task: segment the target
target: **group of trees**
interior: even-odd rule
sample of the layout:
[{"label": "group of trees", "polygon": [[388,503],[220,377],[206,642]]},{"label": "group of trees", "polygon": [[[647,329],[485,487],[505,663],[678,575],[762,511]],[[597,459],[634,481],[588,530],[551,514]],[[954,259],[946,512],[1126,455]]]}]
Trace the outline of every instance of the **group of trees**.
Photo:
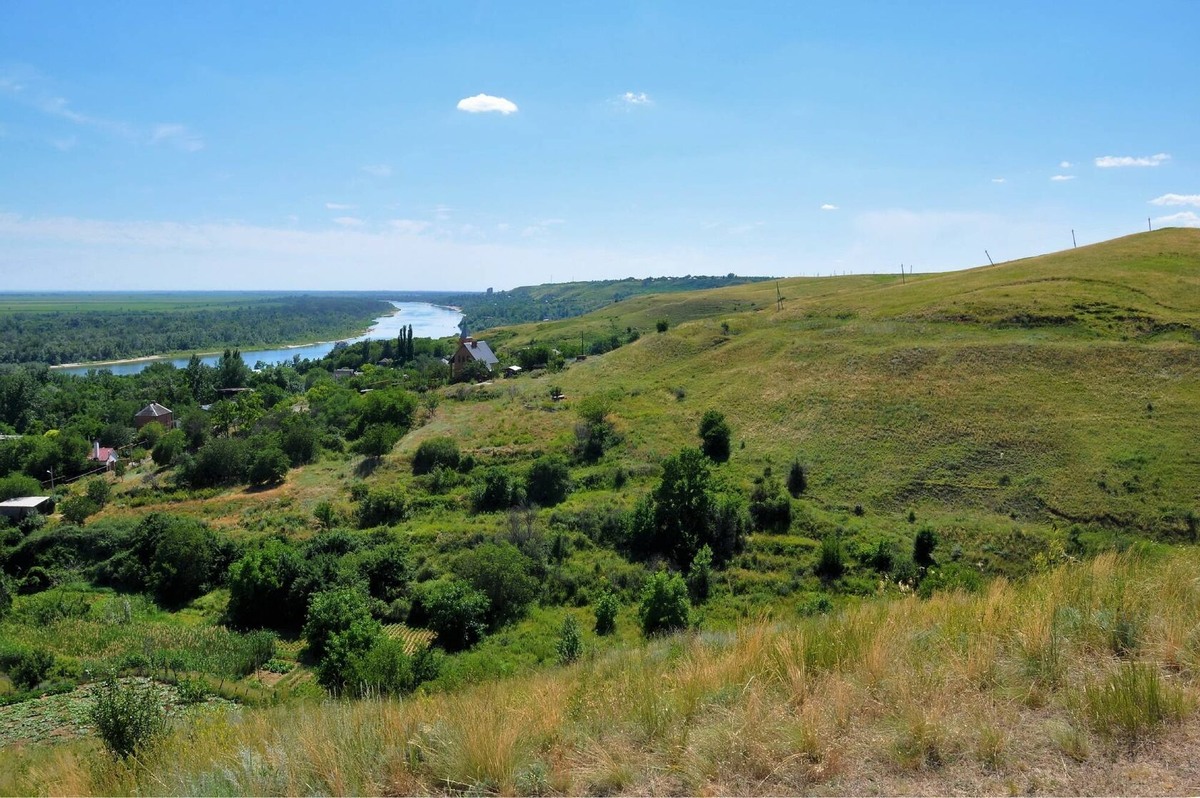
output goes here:
[{"label": "group of trees", "polygon": [[263,346],[282,341],[327,340],[331,336],[364,326],[387,309],[386,303],[377,298],[336,296],[280,296],[260,299],[228,300],[225,308],[186,307],[138,309],[136,300],[128,309],[110,309],[81,306],[79,310],[27,311],[0,314],[0,363],[42,363],[52,365],[74,362],[114,360],[184,350],[210,350],[236,340],[243,346]]}]

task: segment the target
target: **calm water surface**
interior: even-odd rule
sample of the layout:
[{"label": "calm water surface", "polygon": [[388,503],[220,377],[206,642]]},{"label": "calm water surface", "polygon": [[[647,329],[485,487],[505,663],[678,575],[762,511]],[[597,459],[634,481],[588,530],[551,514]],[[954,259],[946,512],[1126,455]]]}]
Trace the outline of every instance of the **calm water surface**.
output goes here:
[{"label": "calm water surface", "polygon": [[[454,309],[427,303],[393,302],[397,312],[378,318],[368,332],[361,336],[345,339],[346,343],[354,343],[370,339],[396,338],[401,328],[412,324],[414,337],[438,338],[458,334],[462,314]],[[317,359],[329,353],[337,342],[330,341],[298,346],[268,349],[242,350],[243,360],[252,367],[259,362],[272,365],[292,361],[297,356],[301,359]],[[185,368],[191,357],[178,358],[157,358],[128,363],[82,365],[55,369],[67,374],[83,375],[92,370],[108,370],[117,375],[137,374],[153,363],[169,362],[180,368]],[[219,354],[200,357],[207,365],[215,365],[219,359]]]}]

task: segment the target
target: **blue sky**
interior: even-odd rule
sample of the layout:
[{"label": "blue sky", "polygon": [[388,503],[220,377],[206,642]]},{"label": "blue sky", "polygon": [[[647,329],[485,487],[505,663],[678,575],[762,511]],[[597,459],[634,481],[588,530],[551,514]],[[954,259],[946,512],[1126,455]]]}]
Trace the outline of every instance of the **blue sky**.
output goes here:
[{"label": "blue sky", "polygon": [[453,3],[68,3],[0,2],[0,290],[144,288],[469,289],[608,277],[726,273],[788,275],[960,268],[1047,252],[1069,246],[1072,228],[1082,244],[1168,224],[1200,226],[1200,110],[1193,72],[1200,2],[1082,3]]}]

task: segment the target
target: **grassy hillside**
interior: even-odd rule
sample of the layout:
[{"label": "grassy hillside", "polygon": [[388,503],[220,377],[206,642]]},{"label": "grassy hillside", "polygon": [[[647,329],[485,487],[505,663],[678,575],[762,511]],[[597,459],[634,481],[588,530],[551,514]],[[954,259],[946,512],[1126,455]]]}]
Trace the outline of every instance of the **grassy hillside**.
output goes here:
[{"label": "grassy hillside", "polygon": [[998,580],[983,595],[952,594],[869,603],[823,618],[780,625],[752,623],[731,634],[704,634],[654,642],[644,647],[587,657],[574,666],[409,701],[332,702],[265,710],[236,710],[187,722],[134,766],[115,765],[88,742],[12,753],[0,771],[0,792],[23,794],[410,794],[479,792],[509,794],[1177,794],[1192,791],[1200,778],[1194,754],[1200,731],[1195,714],[1200,658],[1194,621],[1200,609],[1200,557],[1178,549],[1120,557],[1111,554],[1046,573],[1018,586]]},{"label": "grassy hillside", "polygon": [[[0,770],[0,791],[201,792],[792,792],[1107,791],[1170,792],[1195,783],[1197,673],[1200,481],[1195,422],[1200,412],[1200,230],[1167,230],[993,267],[935,275],[804,278],[626,299],[583,317],[497,329],[484,334],[507,359],[531,344],[556,346],[614,336],[633,342],[550,371],[475,386],[451,385],[422,396],[414,429],[382,458],[329,455],[270,488],[173,490],[170,473],[131,469],[86,534],[161,511],[197,517],[240,546],[268,537],[322,543],[314,512],[326,502],[334,526],[354,526],[368,493],[393,491],[405,501],[404,518],[381,532],[338,531],[345,546],[385,537],[404,543],[413,569],[409,597],[455,571],[483,544],[525,547],[539,563],[536,606],[465,652],[445,657],[440,675],[414,701],[303,705],[295,699],[318,691],[299,639],[280,642],[285,682],[236,685],[258,701],[290,700],[285,706],[189,724],[136,769],[104,765],[91,741],[31,750]],[[657,562],[635,557],[617,541],[637,502],[658,486],[664,459],[697,442],[700,417],[715,408],[734,430],[731,458],[712,467],[714,492],[744,498],[802,462],[809,479],[784,528],[753,532],[717,577],[687,636],[643,643],[635,619],[637,597]],[[204,658],[209,638],[180,627],[217,628],[229,594],[222,588],[175,614],[138,606],[117,632],[105,611],[38,625],[38,596],[20,596],[2,631],[82,668],[99,668],[134,653],[141,639],[176,640],[185,669],[223,680],[246,669]],[[568,455],[572,493],[554,508],[481,510],[475,503],[486,475],[502,470],[521,483],[536,457]],[[923,528],[935,532],[937,565],[961,581],[938,582],[936,567],[919,587],[876,561],[880,551],[912,567],[914,537]],[[411,461],[422,441],[450,436],[475,467],[414,477]],[[602,405],[616,438],[598,459],[574,458],[583,415]],[[585,664],[556,668],[557,629],[569,614],[587,630]],[[610,589],[621,603],[616,635],[593,637],[591,604]],[[302,412],[334,389],[317,380],[285,410]],[[818,566],[832,542],[845,567],[832,575]],[[221,640],[234,657],[253,641],[231,635]],[[99,608],[120,607],[112,591],[86,599]],[[107,660],[81,640],[108,639]]]},{"label": "grassy hillside", "polygon": [[[797,456],[811,465],[813,493],[834,505],[897,513],[913,507],[981,509],[1021,521],[1094,521],[1170,535],[1188,534],[1186,512],[1197,507],[1200,470],[1191,423],[1200,407],[1200,234],[1193,230],[1167,230],[989,268],[935,275],[782,280],[782,310],[777,309],[775,284],[758,284],[687,295],[635,299],[589,317],[498,332],[510,350],[529,342],[568,340],[610,327],[652,329],[655,318],[668,318],[673,327],[550,378],[572,397],[608,393],[621,426],[628,429],[626,459],[650,462],[691,440],[701,412],[711,407],[726,412],[744,449],[736,450],[730,469],[746,478],[771,462],[777,468]],[[505,416],[505,424],[545,427],[544,419]],[[440,424],[446,429],[463,428],[449,406]],[[474,437],[492,435],[487,425],[472,424]],[[570,419],[563,419],[557,434],[568,435]]]}]

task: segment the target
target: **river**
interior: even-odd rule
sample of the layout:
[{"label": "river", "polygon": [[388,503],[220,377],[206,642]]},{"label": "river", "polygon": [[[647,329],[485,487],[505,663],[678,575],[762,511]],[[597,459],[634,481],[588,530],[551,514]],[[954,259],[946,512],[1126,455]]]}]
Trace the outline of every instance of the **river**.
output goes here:
[{"label": "river", "polygon": [[[377,318],[366,334],[342,340],[349,344],[369,339],[397,338],[401,328],[412,324],[414,337],[440,338],[458,334],[463,315],[456,309],[424,303],[391,301],[397,311]],[[329,353],[337,342],[330,341],[303,345],[268,349],[242,350],[243,360],[252,367],[259,363],[274,364],[292,361],[297,355],[302,359],[317,359]],[[179,358],[152,357],[122,362],[98,363],[53,367],[55,371],[75,375],[84,375],[91,370],[109,370],[115,375],[127,375],[139,373],[154,362],[170,362],[178,368],[186,367],[191,356]],[[209,365],[216,365],[220,354],[203,355],[200,360]]]}]

